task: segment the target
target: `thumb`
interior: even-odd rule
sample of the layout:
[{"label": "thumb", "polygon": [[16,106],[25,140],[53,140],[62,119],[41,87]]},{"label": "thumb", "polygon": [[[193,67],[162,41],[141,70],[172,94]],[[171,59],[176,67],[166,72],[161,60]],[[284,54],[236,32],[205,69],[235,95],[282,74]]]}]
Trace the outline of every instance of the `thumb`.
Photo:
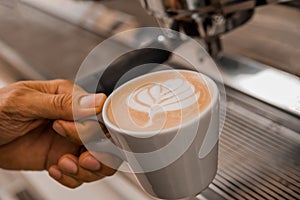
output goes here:
[{"label": "thumb", "polygon": [[95,114],[99,114],[102,110],[102,108],[106,98],[105,94],[94,94],[80,93],[76,92],[73,95],[69,94],[47,94],[43,93],[38,97],[40,102],[37,106],[40,108],[32,110],[38,110],[38,116],[44,118],[58,120],[56,119],[67,120],[74,120],[86,117]]}]

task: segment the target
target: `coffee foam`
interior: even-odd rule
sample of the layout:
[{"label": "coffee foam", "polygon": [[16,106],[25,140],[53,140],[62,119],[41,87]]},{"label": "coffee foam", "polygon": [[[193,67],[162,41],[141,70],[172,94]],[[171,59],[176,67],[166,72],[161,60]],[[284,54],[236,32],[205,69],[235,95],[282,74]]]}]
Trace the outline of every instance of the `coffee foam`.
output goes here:
[{"label": "coffee foam", "polygon": [[134,92],[128,96],[126,103],[131,109],[146,113],[147,113],[149,117],[149,122],[144,126],[149,126],[153,124],[153,118],[156,114],[164,112],[173,111],[178,111],[192,105],[196,103],[200,96],[200,92],[195,92],[195,87],[183,78],[174,79],[168,80],[162,83],[149,83],[144,85],[139,89]]},{"label": "coffee foam", "polygon": [[145,77],[132,81],[115,93],[110,100],[107,111],[108,119],[116,126],[121,128],[121,129],[133,131],[156,131],[177,126],[192,119],[199,114],[202,110],[206,108],[211,101],[209,90],[204,81],[199,74],[191,73],[180,71],[171,71],[167,73],[155,73]]}]

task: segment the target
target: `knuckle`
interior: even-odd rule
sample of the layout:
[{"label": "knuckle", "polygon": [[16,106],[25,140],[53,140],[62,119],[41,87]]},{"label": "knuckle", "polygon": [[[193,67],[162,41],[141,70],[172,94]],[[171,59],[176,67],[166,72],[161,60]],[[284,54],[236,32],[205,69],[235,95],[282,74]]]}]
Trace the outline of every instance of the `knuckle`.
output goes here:
[{"label": "knuckle", "polygon": [[72,98],[74,98],[70,95],[63,95],[62,99],[64,100],[61,100],[65,103],[63,104],[67,106],[72,106]]},{"label": "knuckle", "polygon": [[95,180],[99,180],[104,176],[101,176],[95,173],[89,172],[84,172],[86,173],[82,174],[80,178],[82,181],[87,183],[97,181]]},{"label": "knuckle", "polygon": [[72,106],[72,96],[66,94],[64,95],[57,95],[53,96],[52,103],[58,111],[59,110],[63,110],[69,107],[70,106]]},{"label": "knuckle", "polygon": [[52,81],[55,82],[53,83],[60,85],[72,85],[74,84],[70,81],[63,79],[57,79]]},{"label": "knuckle", "polygon": [[78,180],[78,179],[68,175],[64,174],[60,180],[59,181],[61,184],[69,188],[74,189],[82,185],[84,183],[80,180]]},{"label": "knuckle", "polygon": [[25,102],[24,97],[26,93],[24,89],[24,88],[17,86],[19,85],[14,85],[10,90],[10,91],[4,94],[1,98],[1,106],[4,107],[8,107],[15,106],[16,103],[21,102]]},{"label": "knuckle", "polygon": [[26,81],[19,81],[17,82],[12,84],[13,87],[21,87],[26,86]]},{"label": "knuckle", "polygon": [[8,94],[9,96],[9,98],[14,98],[12,99],[19,98],[25,95],[25,93],[26,93],[24,88],[18,86],[13,88],[12,88]]}]

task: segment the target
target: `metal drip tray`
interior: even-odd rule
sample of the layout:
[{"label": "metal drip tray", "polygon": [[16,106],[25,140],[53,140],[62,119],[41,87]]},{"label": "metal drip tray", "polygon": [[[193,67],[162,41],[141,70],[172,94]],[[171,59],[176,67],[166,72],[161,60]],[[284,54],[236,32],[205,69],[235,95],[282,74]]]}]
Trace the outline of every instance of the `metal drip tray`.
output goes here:
[{"label": "metal drip tray", "polygon": [[[299,132],[300,126],[300,120],[290,115],[287,115],[282,112],[281,117],[285,117],[286,121],[294,123],[293,127],[294,131],[281,124],[280,120],[273,119],[267,119],[273,117],[268,113],[281,112],[274,108],[232,90],[228,90],[228,101],[226,122],[220,140],[219,169],[216,177],[208,189],[201,194],[198,198],[215,199],[300,199],[300,136]],[[258,114],[255,110],[261,110]]]}]

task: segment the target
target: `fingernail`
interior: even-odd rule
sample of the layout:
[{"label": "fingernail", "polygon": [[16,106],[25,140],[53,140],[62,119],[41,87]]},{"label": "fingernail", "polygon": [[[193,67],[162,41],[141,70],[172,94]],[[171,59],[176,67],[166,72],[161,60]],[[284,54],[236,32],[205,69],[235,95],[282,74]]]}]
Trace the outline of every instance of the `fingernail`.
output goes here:
[{"label": "fingernail", "polygon": [[62,176],[62,175],[61,171],[53,167],[49,169],[49,175],[56,180],[59,180]]},{"label": "fingernail", "polygon": [[78,170],[77,165],[71,160],[66,158],[62,160],[59,164],[62,169],[63,167],[63,170],[67,172],[72,174],[76,174]]},{"label": "fingernail", "polygon": [[84,167],[84,168],[92,171],[96,171],[100,170],[101,166],[99,162],[96,159],[91,156],[88,156],[82,160],[82,167]]},{"label": "fingernail", "polygon": [[66,132],[62,125],[56,122],[54,125],[54,127],[53,127],[56,132],[62,136],[65,137],[67,136]]},{"label": "fingernail", "polygon": [[101,102],[103,98],[103,95],[101,94],[94,94],[96,95],[91,95],[82,97],[80,100],[80,106],[84,108],[93,108],[98,107],[98,102]]}]

